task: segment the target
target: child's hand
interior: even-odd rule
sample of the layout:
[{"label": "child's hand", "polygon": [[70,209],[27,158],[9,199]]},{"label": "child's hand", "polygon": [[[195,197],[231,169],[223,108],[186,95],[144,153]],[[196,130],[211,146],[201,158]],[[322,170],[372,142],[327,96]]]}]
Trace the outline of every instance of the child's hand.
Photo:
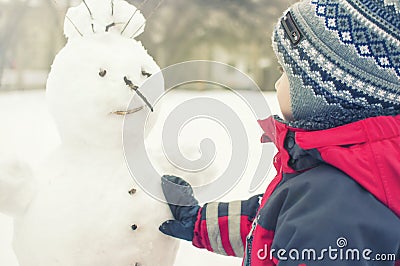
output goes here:
[{"label": "child's hand", "polygon": [[168,203],[175,220],[169,220],[163,223],[158,229],[163,233],[178,238],[190,241],[192,241],[194,232],[194,228],[200,206],[194,196],[192,187],[180,177],[164,175],[162,178],[162,186],[163,192]]}]

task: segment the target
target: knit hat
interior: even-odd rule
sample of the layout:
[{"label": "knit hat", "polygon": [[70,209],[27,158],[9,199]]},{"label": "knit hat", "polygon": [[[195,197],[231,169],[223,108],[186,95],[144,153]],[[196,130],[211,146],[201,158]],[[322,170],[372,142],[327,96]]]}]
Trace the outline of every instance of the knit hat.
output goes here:
[{"label": "knit hat", "polygon": [[273,36],[273,44],[274,50],[289,79],[291,104],[294,120],[286,122],[291,126],[311,130],[327,129],[375,116],[400,114],[400,0],[306,0],[295,4],[286,11],[280,22],[276,25]]}]

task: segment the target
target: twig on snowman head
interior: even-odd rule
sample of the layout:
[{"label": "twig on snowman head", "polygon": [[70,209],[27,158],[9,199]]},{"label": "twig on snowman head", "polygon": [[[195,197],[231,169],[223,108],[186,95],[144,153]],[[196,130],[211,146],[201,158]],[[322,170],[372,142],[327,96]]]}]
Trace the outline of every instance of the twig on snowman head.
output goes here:
[{"label": "twig on snowman head", "polygon": [[88,11],[92,22],[91,21],[91,25],[93,33],[95,33],[94,28],[93,19],[93,15],[90,9],[85,0],[83,0],[83,2],[85,5]]},{"label": "twig on snowman head", "polygon": [[83,33],[82,35],[81,31],[79,31],[79,30],[72,20],[66,15],[66,17],[68,20],[74,27],[79,34],[83,37]]},{"label": "twig on snowman head", "polygon": [[128,86],[137,93],[138,96],[144,101],[146,105],[150,108],[151,112],[155,111],[154,110],[152,106],[143,94],[139,91],[139,87],[135,85],[125,76],[124,79],[125,82],[127,86]]},{"label": "twig on snowman head", "polygon": [[116,23],[114,22],[110,24],[106,26],[106,27],[105,31],[108,32],[110,28],[116,26]]},{"label": "twig on snowman head", "polygon": [[115,15],[114,14],[114,0],[111,0],[111,16]]},{"label": "twig on snowman head", "polygon": [[133,18],[139,9],[141,9],[142,6],[148,2],[148,0],[143,1],[140,5],[139,5],[131,16],[128,21],[123,28],[120,34],[122,35]]},{"label": "twig on snowman head", "polygon": [[109,25],[107,25],[105,30],[107,31],[105,32],[108,32],[110,28],[114,27],[114,26],[126,24],[123,22],[114,22],[110,23]]},{"label": "twig on snowman head", "polygon": [[[152,11],[149,15],[147,19],[147,20],[151,18],[152,16],[162,3],[165,0],[160,0],[157,5]],[[130,38],[134,38],[137,33],[143,28],[146,22],[144,22],[131,36]]]}]

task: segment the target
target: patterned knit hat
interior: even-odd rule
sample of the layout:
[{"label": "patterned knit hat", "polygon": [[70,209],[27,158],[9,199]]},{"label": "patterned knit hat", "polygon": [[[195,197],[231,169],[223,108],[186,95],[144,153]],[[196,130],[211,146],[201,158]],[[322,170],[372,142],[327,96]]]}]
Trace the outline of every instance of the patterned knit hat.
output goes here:
[{"label": "patterned knit hat", "polygon": [[294,120],[287,122],[290,126],[312,130],[327,129],[375,116],[400,114],[400,0],[307,0],[295,4],[287,11],[275,28],[273,39],[273,45],[275,52],[289,79],[292,109]]}]

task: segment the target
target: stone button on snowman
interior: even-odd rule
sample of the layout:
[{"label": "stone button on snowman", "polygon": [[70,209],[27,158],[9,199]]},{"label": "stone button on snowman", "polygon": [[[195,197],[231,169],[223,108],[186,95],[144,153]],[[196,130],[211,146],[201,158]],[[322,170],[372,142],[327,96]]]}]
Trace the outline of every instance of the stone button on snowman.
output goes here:
[{"label": "stone button on snowman", "polygon": [[137,90],[150,75],[161,70],[139,41],[133,39],[143,31],[145,20],[142,14],[133,6],[122,0],[85,0],[78,6],[68,10],[63,28],[68,42],[55,58],[48,78],[46,94],[50,111],[58,128],[62,143],[51,155],[36,176],[39,181],[35,183],[28,172],[15,169],[14,181],[0,180],[0,211],[6,211],[14,217],[14,250],[21,266],[164,266],[173,265],[178,245],[177,241],[160,233],[158,227],[162,222],[172,218],[168,205],[155,200],[138,188],[130,174],[125,162],[122,147],[122,127],[124,116],[129,116],[130,122],[138,128],[131,127],[129,135],[134,142],[140,135],[135,130],[143,130],[143,124],[153,102],[163,93],[163,86],[142,90]]}]

